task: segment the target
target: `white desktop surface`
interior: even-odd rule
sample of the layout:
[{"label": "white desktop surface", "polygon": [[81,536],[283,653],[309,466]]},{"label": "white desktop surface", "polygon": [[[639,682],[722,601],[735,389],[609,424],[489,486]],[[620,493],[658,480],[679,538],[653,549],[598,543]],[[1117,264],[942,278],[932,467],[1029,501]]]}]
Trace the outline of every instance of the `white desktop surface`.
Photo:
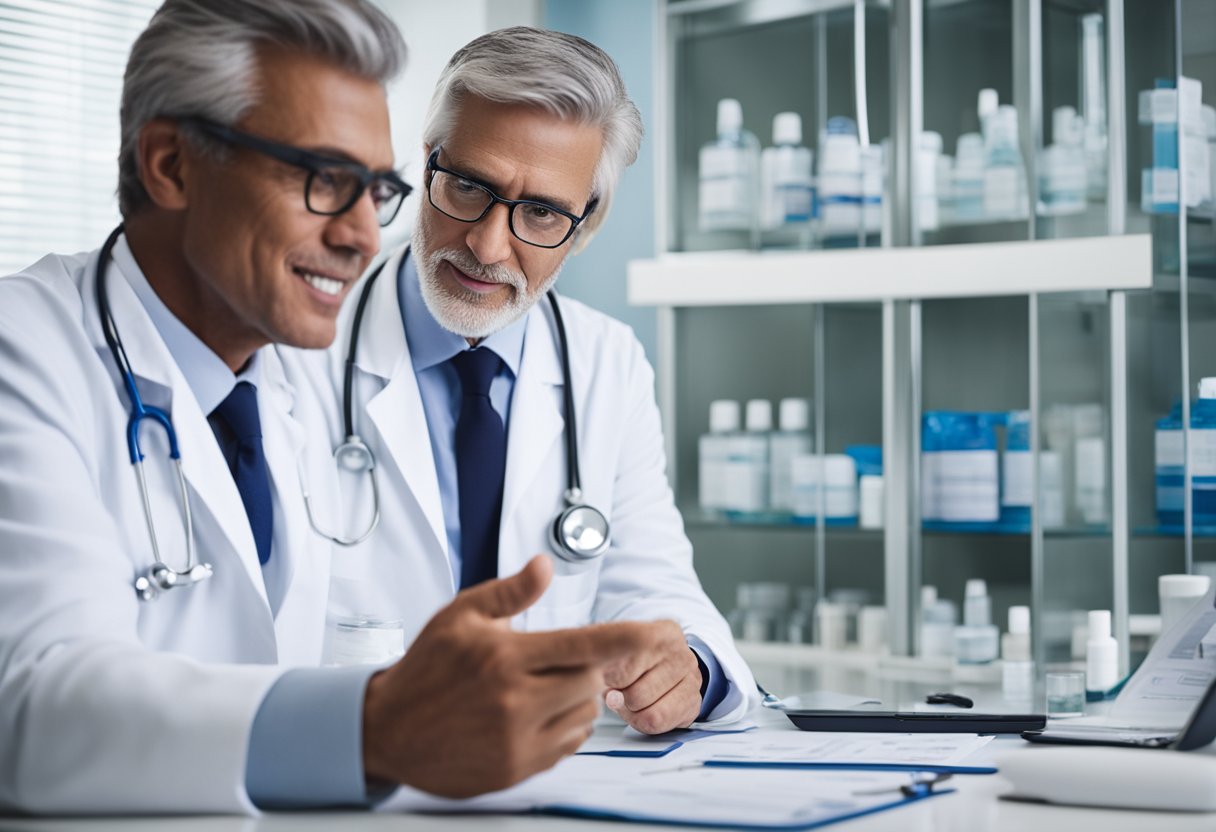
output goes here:
[{"label": "white desktop surface", "polygon": [[[1210,832],[1216,828],[1216,813],[1200,814],[1109,810],[1022,803],[1000,799],[1012,786],[998,775],[955,776],[948,784],[956,792],[828,827],[853,832],[1136,832]],[[539,816],[449,816],[382,814],[367,812],[310,812],[306,813],[270,813],[258,818],[219,816],[188,817],[32,818],[0,817],[0,832],[149,832],[162,829],[171,832],[278,832],[340,829],[367,832],[398,830],[449,832],[490,829],[512,832],[555,830],[669,830],[679,827]],[[761,683],[783,693],[821,688],[882,697],[885,702],[897,706],[930,691],[949,689],[976,697],[978,706],[996,693],[981,686],[961,684],[931,673],[907,673],[848,661],[838,665],[817,659],[815,667],[799,667],[756,656],[748,656]],[[1035,751],[1029,744],[1015,737],[999,738],[988,746],[986,754]],[[760,731],[792,730],[776,712],[761,711],[757,716]],[[1145,750],[1146,765],[1154,755],[1174,752]]]},{"label": "white desktop surface", "polygon": [[[998,776],[955,777],[957,792],[829,827],[854,832],[1086,832],[1091,829],[1106,832],[1209,832],[1216,827],[1216,815],[1087,809],[1018,803],[997,799],[1009,786]],[[359,832],[384,832],[408,829],[412,832],[456,832],[485,829],[519,832],[526,830],[600,830],[672,830],[670,826],[617,823],[537,816],[433,816],[338,812],[271,813],[259,818],[223,817],[67,819],[24,819],[0,817],[0,830],[19,832],[150,832],[163,829],[169,832],[279,832],[341,829]]]}]

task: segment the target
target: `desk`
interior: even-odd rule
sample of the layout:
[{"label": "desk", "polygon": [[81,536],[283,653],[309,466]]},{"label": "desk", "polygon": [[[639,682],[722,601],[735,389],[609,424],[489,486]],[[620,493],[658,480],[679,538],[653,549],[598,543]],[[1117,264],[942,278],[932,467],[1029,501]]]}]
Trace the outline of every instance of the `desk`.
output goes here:
[{"label": "desk", "polygon": [[[1211,832],[1216,826],[1216,814],[1173,814],[1045,806],[999,800],[1010,786],[998,776],[955,777],[951,782],[957,793],[829,827],[849,832],[1086,832],[1093,830],[1104,832]],[[672,831],[672,826],[622,824],[533,816],[402,816],[370,813],[318,812],[270,814],[258,819],[232,817],[67,819],[24,819],[0,817],[2,832],[272,832],[306,832],[339,829],[361,832],[400,832],[403,828],[420,832],[457,832],[490,829],[514,832],[573,830],[580,832]],[[953,685],[939,674],[847,661],[835,662],[826,656],[817,668],[797,667],[756,654],[748,657],[761,682],[782,693],[830,686],[837,690],[883,696],[890,703],[926,690],[948,688],[976,695],[979,701],[995,692],[982,685]],[[988,747],[994,751],[1031,751],[1030,746],[1017,738],[999,738]],[[758,715],[762,730],[791,730],[781,716],[769,711]]]},{"label": "desk", "polygon": [[[1188,815],[1041,806],[997,800],[999,794],[1009,788],[998,776],[955,778],[957,793],[829,827],[847,832],[1042,832],[1147,832],[1211,832],[1216,823],[1212,814]],[[325,832],[336,829],[366,832],[456,832],[491,829],[501,832],[541,832],[567,830],[578,832],[672,831],[673,827],[633,824],[623,824],[540,817],[465,817],[401,816],[364,813],[276,813],[256,819],[233,817],[69,819],[26,820],[0,817],[0,830],[7,832],[219,832]]]}]

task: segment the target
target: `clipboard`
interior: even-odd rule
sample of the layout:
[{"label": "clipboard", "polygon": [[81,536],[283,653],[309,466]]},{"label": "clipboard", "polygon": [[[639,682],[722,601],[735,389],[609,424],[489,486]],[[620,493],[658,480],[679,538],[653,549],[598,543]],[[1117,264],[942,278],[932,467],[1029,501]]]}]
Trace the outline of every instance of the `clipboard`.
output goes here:
[{"label": "clipboard", "polygon": [[697,820],[686,820],[663,815],[609,810],[583,807],[572,804],[568,805],[558,804],[535,810],[534,814],[584,819],[705,828],[766,830],[812,830],[878,813],[936,797],[953,793],[955,789],[930,789],[924,793],[895,800],[805,822],[772,824],[754,823],[750,824],[733,821],[717,823]]},{"label": "clipboard", "polygon": [[435,813],[541,815],[690,827],[771,830],[809,830],[909,805],[955,791],[943,786],[951,774],[895,772],[876,770],[772,770],[666,765],[661,761],[584,757],[569,757],[552,770],[504,792],[463,800],[446,800],[403,789],[376,810]]},{"label": "clipboard", "polygon": [[913,773],[978,775],[987,775],[999,773],[995,766],[981,766],[893,763],[854,763],[821,761],[783,761],[710,759],[702,762],[706,767],[777,769],[793,770],[906,772]]}]

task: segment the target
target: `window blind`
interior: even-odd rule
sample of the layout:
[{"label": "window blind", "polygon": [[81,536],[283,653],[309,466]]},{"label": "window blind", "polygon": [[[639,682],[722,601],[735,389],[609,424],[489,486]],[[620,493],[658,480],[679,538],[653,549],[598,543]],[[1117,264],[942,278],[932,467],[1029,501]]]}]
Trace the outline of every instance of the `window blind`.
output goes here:
[{"label": "window blind", "polygon": [[116,193],[121,84],[129,48],[160,4],[158,0],[0,0],[0,276],[17,271],[50,252],[69,253],[97,248],[119,219]]}]

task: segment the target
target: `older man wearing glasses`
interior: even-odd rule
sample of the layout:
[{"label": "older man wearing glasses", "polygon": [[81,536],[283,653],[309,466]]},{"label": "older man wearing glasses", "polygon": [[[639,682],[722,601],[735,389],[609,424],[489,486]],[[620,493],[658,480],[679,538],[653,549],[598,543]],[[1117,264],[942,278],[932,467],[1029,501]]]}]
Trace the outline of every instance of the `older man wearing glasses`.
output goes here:
[{"label": "older man wearing glasses", "polygon": [[[427,116],[425,192],[410,247],[389,259],[344,316],[329,366],[331,440],[359,435],[377,458],[383,520],[376,534],[335,561],[330,612],[402,621],[408,642],[439,606],[487,579],[515,572],[538,551],[549,555],[556,577],[538,602],[514,620],[517,628],[541,630],[623,620],[642,621],[653,642],[609,667],[604,701],[628,723],[643,732],[661,732],[701,720],[728,721],[744,713],[755,687],[723,620],[701,589],[668,483],[652,369],[628,327],[552,291],[566,256],[586,245],[607,215],[618,177],[637,155],[643,125],[613,62],[600,48],[571,35],[520,27],[490,33],[459,49],[441,76]],[[350,478],[342,487],[350,511],[366,513],[374,498],[369,480]],[[368,687],[368,706],[378,697],[379,676]]]}]

